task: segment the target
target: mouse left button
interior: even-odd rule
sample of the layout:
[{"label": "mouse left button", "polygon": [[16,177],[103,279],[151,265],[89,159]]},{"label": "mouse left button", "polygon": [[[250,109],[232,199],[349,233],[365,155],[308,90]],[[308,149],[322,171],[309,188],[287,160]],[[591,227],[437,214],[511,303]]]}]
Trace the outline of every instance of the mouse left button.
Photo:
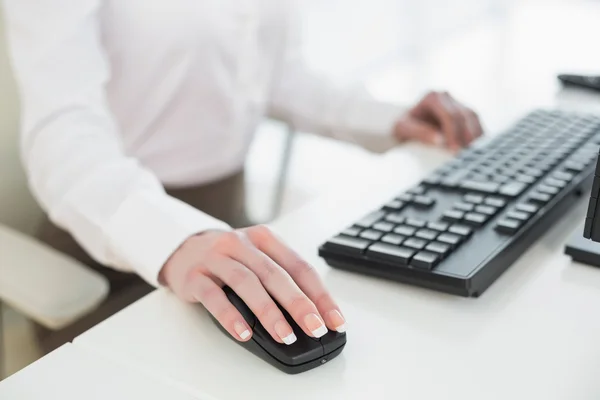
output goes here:
[{"label": "mouse left button", "polygon": [[245,320],[247,322],[251,329],[254,329],[256,322],[256,318],[254,314],[240,297],[230,287],[226,286],[222,288],[228,299],[231,303],[240,313]]}]

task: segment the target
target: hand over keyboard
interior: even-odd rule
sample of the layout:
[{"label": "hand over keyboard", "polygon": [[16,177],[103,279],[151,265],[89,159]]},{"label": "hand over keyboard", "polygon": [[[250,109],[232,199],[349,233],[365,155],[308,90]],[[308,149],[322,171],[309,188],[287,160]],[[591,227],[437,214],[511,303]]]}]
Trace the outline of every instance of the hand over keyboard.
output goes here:
[{"label": "hand over keyboard", "polygon": [[331,266],[400,281],[465,296],[478,296],[490,285],[549,227],[564,214],[574,200],[573,196],[590,186],[600,143],[600,117],[541,110],[529,114],[510,129],[492,140],[477,142],[427,177],[416,187],[397,196],[320,246],[319,253]]}]

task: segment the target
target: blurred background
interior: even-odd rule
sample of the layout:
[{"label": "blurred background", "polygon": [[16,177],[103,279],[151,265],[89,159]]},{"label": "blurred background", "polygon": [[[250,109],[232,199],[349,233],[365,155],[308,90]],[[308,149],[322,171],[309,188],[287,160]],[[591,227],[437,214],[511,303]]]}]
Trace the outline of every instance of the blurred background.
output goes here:
[{"label": "blurred background", "polygon": [[[600,36],[600,0],[304,0],[304,34],[306,59],[311,66],[344,85],[364,83],[376,97],[403,105],[412,103],[429,90],[447,90],[479,112],[489,134],[494,134],[523,114],[536,107],[572,107],[570,100],[574,95],[589,97],[588,108],[600,110],[600,96],[562,89],[556,78],[557,73],[572,72],[600,74],[600,55],[596,41]],[[290,132],[285,126],[273,121],[265,121],[252,148],[247,167],[248,212],[255,221],[266,221],[292,212],[315,198],[350,182],[361,171],[375,166],[379,155],[342,143],[300,132]],[[26,233],[31,232],[40,214],[28,193],[21,170],[15,167],[18,156],[15,139],[18,126],[18,103],[5,52],[4,34],[0,17],[0,223]],[[3,331],[4,335],[6,368],[9,375],[38,358],[30,325],[25,317],[5,306]]]}]

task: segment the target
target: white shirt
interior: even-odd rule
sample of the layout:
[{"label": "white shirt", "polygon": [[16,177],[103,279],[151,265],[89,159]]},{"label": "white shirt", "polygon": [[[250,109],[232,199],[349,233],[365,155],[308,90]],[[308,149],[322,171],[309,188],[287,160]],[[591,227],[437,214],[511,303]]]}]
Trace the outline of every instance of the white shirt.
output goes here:
[{"label": "white shirt", "polygon": [[374,101],[362,93],[342,91],[305,68],[300,57],[299,28],[292,0],[4,0],[13,64],[22,99],[22,156],[33,192],[54,223],[69,231],[94,259],[115,269],[138,272],[147,281],[158,286],[157,275],[168,258],[188,237],[207,229],[229,229],[227,225],[167,195],[162,186],[192,186],[217,180],[242,169],[253,134],[262,118],[267,115],[287,120],[297,128],[357,141],[365,134],[389,136],[393,120],[401,111],[396,107]]}]

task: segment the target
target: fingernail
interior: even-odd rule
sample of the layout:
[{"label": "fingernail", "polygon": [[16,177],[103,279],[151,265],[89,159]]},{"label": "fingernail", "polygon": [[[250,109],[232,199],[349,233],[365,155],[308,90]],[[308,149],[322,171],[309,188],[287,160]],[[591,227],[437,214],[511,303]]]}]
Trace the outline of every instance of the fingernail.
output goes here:
[{"label": "fingernail", "polygon": [[243,323],[239,322],[235,322],[234,327],[234,329],[238,335],[242,340],[246,340],[251,334],[250,332]]},{"label": "fingernail", "polygon": [[276,322],[274,328],[277,334],[286,345],[290,345],[296,342],[297,338],[291,329],[288,324],[280,320]]},{"label": "fingernail", "polygon": [[341,315],[339,311],[335,310],[333,310],[328,313],[330,322],[331,320],[331,325],[334,326],[336,331],[342,333],[346,331],[346,322],[342,315]]},{"label": "fingernail", "polygon": [[325,335],[328,331],[328,330],[321,318],[315,314],[308,314],[304,320],[306,325],[309,330],[315,338],[319,338]]}]

